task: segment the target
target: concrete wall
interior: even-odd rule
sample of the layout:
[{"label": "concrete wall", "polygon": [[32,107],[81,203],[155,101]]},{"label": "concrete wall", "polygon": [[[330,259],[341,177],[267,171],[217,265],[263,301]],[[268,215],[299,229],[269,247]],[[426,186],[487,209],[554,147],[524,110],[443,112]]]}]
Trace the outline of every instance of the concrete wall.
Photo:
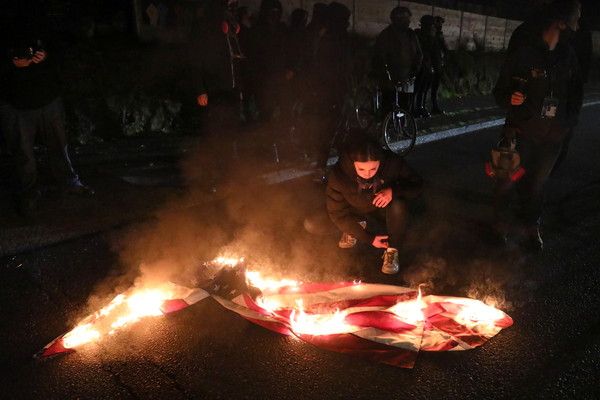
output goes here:
[{"label": "concrete wall", "polygon": [[[419,21],[422,16],[428,14],[441,16],[445,19],[444,32],[449,48],[454,49],[461,46],[471,49],[479,48],[489,51],[502,50],[507,43],[505,37],[510,35],[519,22],[497,18],[466,12],[421,4],[407,1],[389,0],[336,0],[348,6],[352,13],[350,29],[355,32],[364,35],[374,37],[389,24],[389,13],[395,6],[404,6],[409,8],[413,14],[411,26],[414,30],[419,27]],[[313,6],[318,0],[280,0],[284,8],[284,18],[287,18],[293,9],[298,8],[306,9],[311,14]],[[240,0],[240,5],[249,7],[252,11],[256,12],[261,0]],[[325,4],[332,2],[324,0]]]},{"label": "concrete wall", "polygon": [[[487,51],[500,51],[507,47],[511,33],[522,22],[421,4],[408,1],[390,0],[336,0],[348,6],[352,13],[350,24],[350,30],[369,37],[374,37],[389,24],[389,13],[395,6],[404,6],[409,8],[413,14],[411,28],[418,28],[420,18],[427,14],[441,16],[446,20],[443,29],[449,49],[464,48],[471,50],[480,49]],[[142,38],[161,37],[166,41],[178,41],[187,34],[187,29],[180,29],[178,33],[168,32],[159,26],[138,26],[138,33]],[[280,0],[283,6],[283,20],[287,22],[292,11],[297,8],[302,8],[308,11],[310,16],[313,6],[319,0]],[[240,6],[247,6],[252,13],[257,13],[261,0],[240,0]],[[600,54],[600,32],[593,32],[594,54]],[[132,0],[134,6],[138,8],[138,15],[144,12],[141,8],[141,0]],[[325,3],[330,3],[330,0],[321,0]],[[138,22],[142,18],[138,16]]]}]

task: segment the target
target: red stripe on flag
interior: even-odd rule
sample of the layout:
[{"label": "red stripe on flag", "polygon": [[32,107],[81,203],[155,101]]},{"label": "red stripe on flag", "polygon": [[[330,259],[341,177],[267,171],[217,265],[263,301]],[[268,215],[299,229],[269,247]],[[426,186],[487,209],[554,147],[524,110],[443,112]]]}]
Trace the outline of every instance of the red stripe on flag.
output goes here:
[{"label": "red stripe on flag", "polygon": [[165,300],[162,304],[160,308],[163,313],[169,313],[173,312],[178,311],[189,306],[189,304],[182,299],[172,299],[170,300]]}]

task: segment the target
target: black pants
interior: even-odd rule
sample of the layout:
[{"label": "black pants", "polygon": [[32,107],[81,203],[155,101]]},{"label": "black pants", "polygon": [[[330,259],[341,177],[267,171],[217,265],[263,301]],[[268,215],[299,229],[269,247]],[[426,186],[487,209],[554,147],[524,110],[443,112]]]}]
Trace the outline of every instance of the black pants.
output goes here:
[{"label": "black pants", "polygon": [[415,111],[417,112],[422,109],[427,109],[427,99],[428,93],[432,86],[434,79],[434,75],[433,71],[430,67],[429,69],[422,69],[417,76],[416,86],[415,105]]},{"label": "black pants", "polygon": [[[408,218],[408,211],[406,203],[399,199],[393,199],[387,206],[366,214],[361,214],[357,213],[353,215],[357,224],[361,221],[367,221],[367,231],[374,233],[372,228],[385,223],[386,233],[388,237],[389,246],[394,248],[399,249],[403,241],[405,236]],[[323,235],[333,233],[339,231],[338,227],[332,222],[326,210],[324,208],[305,218],[304,223],[305,229],[310,233],[317,235]],[[383,233],[377,233],[378,236]]]},{"label": "black pants", "polygon": [[438,102],[438,93],[442,78],[443,70],[439,67],[434,69],[434,73],[431,88],[431,96],[432,108],[435,112],[440,110]]},{"label": "black pants", "polygon": [[58,98],[49,104],[34,110],[20,110],[8,105],[0,106],[0,117],[6,136],[7,145],[15,157],[15,168],[19,184],[19,190],[23,192],[34,190],[38,179],[38,169],[34,150],[37,133],[41,134],[43,143],[47,146],[50,171],[57,184],[64,186],[80,184],[78,177],[74,171],[68,154],[65,127],[65,113],[62,99]]},{"label": "black pants", "polygon": [[519,153],[521,158],[521,165],[525,170],[525,175],[516,182],[506,179],[498,180],[495,187],[493,200],[495,221],[500,223],[509,221],[511,217],[509,213],[510,205],[510,199],[513,189],[517,192],[520,209],[516,216],[519,221],[528,226],[539,224],[543,203],[543,188],[549,177],[561,150],[562,141],[554,142],[537,143],[530,139],[521,135],[517,135],[517,145],[516,149]]}]

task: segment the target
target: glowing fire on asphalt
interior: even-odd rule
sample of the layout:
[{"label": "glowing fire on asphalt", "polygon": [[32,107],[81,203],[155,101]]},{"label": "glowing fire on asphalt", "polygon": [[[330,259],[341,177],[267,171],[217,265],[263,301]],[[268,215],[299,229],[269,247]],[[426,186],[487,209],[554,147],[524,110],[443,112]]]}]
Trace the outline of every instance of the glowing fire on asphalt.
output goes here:
[{"label": "glowing fire on asphalt", "polygon": [[165,284],[152,289],[146,288],[129,290],[128,293],[118,295],[105,307],[86,318],[72,330],[62,337],[62,346],[67,350],[96,340],[107,334],[111,335],[123,328],[145,317],[163,315],[162,307],[165,301],[174,298],[178,295],[177,287],[172,284]]},{"label": "glowing fire on asphalt", "polygon": [[[416,290],[383,285],[381,290],[390,294],[368,291],[369,284],[358,282],[342,282],[334,284],[341,290],[349,290],[368,301],[361,306],[355,307],[344,302],[328,304],[328,297],[314,296],[312,291],[326,284],[310,283],[287,279],[272,279],[264,277],[257,271],[246,270],[242,259],[219,257],[208,264],[217,271],[215,277],[224,273],[245,282],[246,290],[256,289],[252,301],[273,321],[285,321],[289,333],[301,336],[321,337],[326,335],[365,334],[366,326],[360,318],[374,312],[381,312],[383,318],[393,326],[423,330],[432,315],[452,315],[455,322],[482,336],[491,337],[513,322],[501,311],[474,299],[431,295],[423,296],[421,286]],[[117,296],[106,306],[84,319],[70,331],[56,339],[35,355],[39,358],[72,350],[77,347],[97,341],[106,336],[115,334],[124,328],[144,318],[157,316],[184,308],[210,295],[221,296],[220,287],[232,293],[237,291],[233,284],[210,278],[206,287],[190,288],[168,282],[158,285],[143,285],[135,286]],[[390,303],[368,304],[369,296],[381,295],[391,298]],[[437,347],[424,345],[425,351]],[[459,344],[465,348],[469,348],[469,344]]]}]

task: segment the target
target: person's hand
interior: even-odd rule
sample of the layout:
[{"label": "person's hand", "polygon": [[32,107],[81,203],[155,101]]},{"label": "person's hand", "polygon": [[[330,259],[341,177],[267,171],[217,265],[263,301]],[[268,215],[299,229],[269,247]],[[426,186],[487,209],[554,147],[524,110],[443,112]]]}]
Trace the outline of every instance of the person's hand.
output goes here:
[{"label": "person's hand", "polygon": [[45,60],[47,56],[47,53],[43,49],[41,50],[37,50],[33,56],[31,60],[34,63],[39,63]]},{"label": "person's hand", "polygon": [[387,206],[392,199],[392,189],[390,188],[385,188],[375,194],[375,197],[372,203],[377,207],[382,208]]},{"label": "person's hand", "polygon": [[518,91],[515,91],[511,96],[511,105],[516,106],[522,105],[524,102],[526,98],[526,95]]},{"label": "person's hand", "polygon": [[373,239],[372,245],[377,248],[388,248],[389,246],[389,244],[387,242],[388,236],[386,235],[384,236],[375,236],[374,241]]},{"label": "person's hand", "polygon": [[197,97],[197,99],[198,105],[202,106],[206,106],[208,103],[208,95],[206,94],[202,94]]}]

